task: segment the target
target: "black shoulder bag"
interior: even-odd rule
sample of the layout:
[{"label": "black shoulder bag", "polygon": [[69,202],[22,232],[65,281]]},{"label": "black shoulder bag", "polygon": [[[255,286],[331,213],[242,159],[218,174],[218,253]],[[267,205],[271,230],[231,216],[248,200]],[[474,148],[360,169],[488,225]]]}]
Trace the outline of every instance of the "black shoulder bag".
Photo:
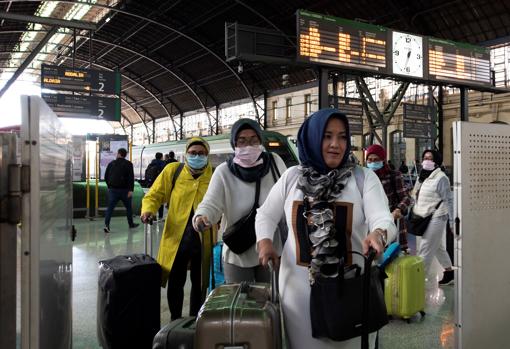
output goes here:
[{"label": "black shoulder bag", "polygon": [[[311,286],[310,299],[310,314],[313,338],[328,338],[335,341],[343,341],[362,336],[362,349],[368,349],[368,343],[369,333],[377,331],[388,323],[388,319],[382,284],[387,275],[379,267],[371,265],[377,253],[371,248],[367,257],[357,251],[345,251],[349,254],[358,254],[365,259],[363,276],[361,273],[361,267],[354,264],[346,267],[342,262],[339,266],[339,276],[335,278],[318,277]],[[304,222],[307,237],[309,233],[308,222]],[[340,248],[337,256],[343,260]]]},{"label": "black shoulder bag", "polygon": [[409,217],[407,222],[408,224],[408,232],[413,235],[418,236],[423,236],[426,231],[434,213],[439,207],[443,201],[442,200],[435,206],[435,210],[430,214],[425,217],[420,216],[415,214],[411,208],[409,213]]},{"label": "black shoulder bag", "polygon": [[256,211],[259,206],[260,186],[260,179],[258,179],[256,183],[256,191],[254,204],[249,213],[249,214],[243,217],[225,230],[223,234],[223,242],[228,246],[230,250],[237,254],[240,254],[246,251],[255,244],[256,240],[255,227],[255,221]]}]

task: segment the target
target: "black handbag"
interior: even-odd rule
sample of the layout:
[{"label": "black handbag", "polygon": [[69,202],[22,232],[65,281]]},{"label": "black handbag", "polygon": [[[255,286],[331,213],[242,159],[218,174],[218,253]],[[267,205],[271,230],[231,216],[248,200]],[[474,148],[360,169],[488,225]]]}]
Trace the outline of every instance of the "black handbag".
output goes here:
[{"label": "black handbag", "polygon": [[256,240],[255,227],[255,221],[256,211],[259,205],[258,204],[260,192],[260,178],[256,183],[255,202],[248,215],[244,216],[224,231],[223,236],[223,241],[233,253],[240,254],[246,251],[255,244]]},{"label": "black handbag", "polygon": [[362,336],[362,348],[368,348],[368,333],[377,331],[388,323],[388,319],[383,291],[383,281],[387,274],[377,266],[371,266],[376,252],[371,249],[368,258],[357,252],[350,252],[361,255],[365,258],[365,273],[361,276],[358,272],[353,278],[317,278],[311,287],[310,300],[310,311],[312,330],[312,337],[317,338],[327,338],[337,341],[343,341]]},{"label": "black handbag", "polygon": [[439,207],[443,201],[441,200],[436,206],[434,212],[433,212],[425,217],[420,216],[415,214],[412,209],[410,210],[409,217],[407,220],[408,233],[417,236],[423,236],[428,227],[434,213]]}]

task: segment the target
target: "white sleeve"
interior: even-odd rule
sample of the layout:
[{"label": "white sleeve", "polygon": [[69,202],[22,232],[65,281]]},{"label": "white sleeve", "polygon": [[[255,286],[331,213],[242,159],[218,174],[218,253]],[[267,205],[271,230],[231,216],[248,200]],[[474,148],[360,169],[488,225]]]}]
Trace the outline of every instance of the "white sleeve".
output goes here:
[{"label": "white sleeve", "polygon": [[383,187],[377,175],[371,171],[365,171],[365,178],[363,198],[363,208],[370,233],[376,229],[379,228],[387,231],[387,243],[394,242],[397,236],[396,227],[394,223],[393,217],[389,209],[388,201]]},{"label": "white sleeve", "polygon": [[286,184],[289,171],[287,170],[274,185],[270,191],[263,205],[257,209],[256,221],[255,222],[255,227],[257,238],[257,242],[263,239],[268,239],[273,240],[275,230],[278,224],[284,215],[284,205],[287,194]]},{"label": "white sleeve", "polygon": [[225,189],[227,185],[222,174],[223,173],[222,168],[218,166],[212,175],[210,183],[202,201],[201,201],[196,210],[193,219],[193,223],[197,216],[206,216],[211,224],[215,224],[219,221],[225,209],[226,193]]}]

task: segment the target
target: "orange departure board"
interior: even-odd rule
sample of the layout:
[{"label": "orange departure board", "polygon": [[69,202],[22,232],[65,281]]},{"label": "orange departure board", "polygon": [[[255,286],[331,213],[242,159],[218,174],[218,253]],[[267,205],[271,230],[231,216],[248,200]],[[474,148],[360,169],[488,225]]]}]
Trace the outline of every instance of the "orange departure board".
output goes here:
[{"label": "orange departure board", "polygon": [[366,70],[381,73],[387,73],[386,55],[387,47],[387,28],[353,21],[335,17],[322,15],[299,9],[297,13],[298,33],[298,61],[318,63],[327,65]]},{"label": "orange departure board", "polygon": [[487,86],[491,86],[490,57],[490,52],[487,48],[433,38],[428,38],[429,70],[429,78],[435,80],[454,83],[463,83]]}]

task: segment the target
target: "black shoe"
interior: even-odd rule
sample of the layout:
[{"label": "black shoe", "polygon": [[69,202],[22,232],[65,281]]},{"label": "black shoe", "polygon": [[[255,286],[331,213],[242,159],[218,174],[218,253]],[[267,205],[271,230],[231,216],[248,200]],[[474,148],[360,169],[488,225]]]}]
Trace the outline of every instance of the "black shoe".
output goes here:
[{"label": "black shoe", "polygon": [[132,229],[137,227],[141,224],[135,223],[131,225],[130,224],[129,228]]},{"label": "black shoe", "polygon": [[105,233],[110,233],[110,229],[109,226],[105,226],[103,229]]},{"label": "black shoe", "polygon": [[441,286],[450,285],[454,283],[454,271],[452,270],[448,270],[443,273],[443,277],[442,280],[440,280],[438,284]]}]

